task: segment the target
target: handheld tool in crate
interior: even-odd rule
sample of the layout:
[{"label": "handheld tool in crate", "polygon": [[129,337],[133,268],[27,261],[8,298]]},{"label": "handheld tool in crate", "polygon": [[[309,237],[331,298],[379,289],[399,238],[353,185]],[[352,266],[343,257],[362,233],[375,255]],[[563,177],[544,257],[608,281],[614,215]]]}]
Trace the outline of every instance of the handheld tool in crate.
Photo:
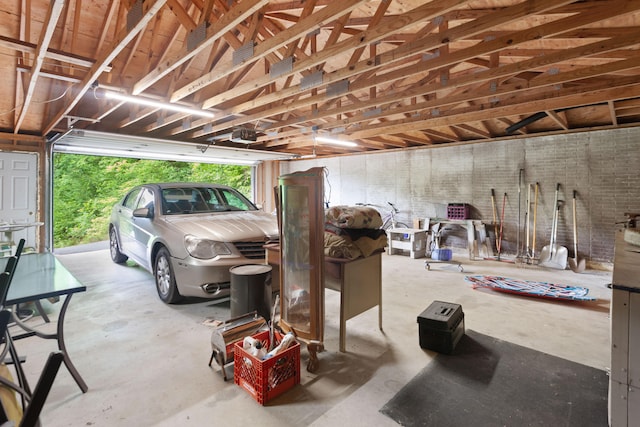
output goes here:
[{"label": "handheld tool in crate", "polygon": [[221,372],[225,381],[227,381],[227,377],[225,369],[225,365],[229,364],[234,362],[234,344],[239,341],[243,340],[246,336],[250,336],[266,328],[267,324],[265,318],[258,315],[255,311],[233,318],[227,320],[213,330],[211,338],[212,353],[209,362],[210,367],[214,358],[221,368]]},{"label": "handheld tool in crate", "polygon": [[[235,342],[234,359],[234,382],[250,394],[259,404],[264,405],[276,397],[300,383],[300,345],[291,334],[283,335],[275,330],[272,343],[269,331],[264,331],[253,335],[251,339],[260,341],[263,348],[274,348],[272,357],[267,357],[263,359],[259,359],[243,348],[243,343]],[[281,346],[285,341],[290,336],[286,346]]]}]

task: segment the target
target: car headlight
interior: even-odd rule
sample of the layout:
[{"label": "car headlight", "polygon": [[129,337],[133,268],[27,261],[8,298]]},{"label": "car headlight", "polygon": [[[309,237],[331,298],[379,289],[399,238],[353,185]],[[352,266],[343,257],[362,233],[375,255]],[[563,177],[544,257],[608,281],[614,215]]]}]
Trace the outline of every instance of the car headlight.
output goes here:
[{"label": "car headlight", "polygon": [[211,240],[198,238],[191,235],[185,236],[185,248],[192,257],[200,259],[207,259],[214,258],[220,255],[231,255],[231,251],[225,243]]}]

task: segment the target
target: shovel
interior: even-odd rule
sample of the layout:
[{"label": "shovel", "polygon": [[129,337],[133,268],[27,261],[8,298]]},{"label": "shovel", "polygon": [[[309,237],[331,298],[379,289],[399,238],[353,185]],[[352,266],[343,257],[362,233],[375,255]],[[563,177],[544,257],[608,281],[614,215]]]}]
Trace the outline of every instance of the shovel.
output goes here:
[{"label": "shovel", "polygon": [[573,226],[574,248],[574,258],[569,258],[568,260],[570,268],[573,272],[577,273],[581,273],[585,270],[586,264],[584,259],[578,260],[578,249],[577,226],[576,201],[576,196],[577,192],[574,189],[572,202],[573,208]]},{"label": "shovel", "polygon": [[559,269],[563,270],[566,269],[567,263],[568,252],[566,248],[556,244],[557,234],[557,230],[559,211],[558,193],[559,193],[560,184],[558,183],[556,188],[555,197],[554,215],[553,215],[551,236],[549,245],[544,247],[541,252],[539,265],[545,267]]}]

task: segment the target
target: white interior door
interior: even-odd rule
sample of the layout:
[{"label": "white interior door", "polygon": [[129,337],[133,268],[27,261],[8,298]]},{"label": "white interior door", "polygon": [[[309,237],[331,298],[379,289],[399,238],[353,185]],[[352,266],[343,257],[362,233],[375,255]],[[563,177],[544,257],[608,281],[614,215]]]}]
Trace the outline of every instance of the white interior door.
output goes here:
[{"label": "white interior door", "polygon": [[[37,174],[38,158],[36,153],[20,153],[0,152],[0,225],[13,224],[36,224],[37,194]],[[26,239],[26,247],[36,247],[36,240],[37,226],[27,226],[21,229],[7,233],[0,233],[0,240],[4,240],[10,237],[14,242],[18,242],[22,237]]]}]

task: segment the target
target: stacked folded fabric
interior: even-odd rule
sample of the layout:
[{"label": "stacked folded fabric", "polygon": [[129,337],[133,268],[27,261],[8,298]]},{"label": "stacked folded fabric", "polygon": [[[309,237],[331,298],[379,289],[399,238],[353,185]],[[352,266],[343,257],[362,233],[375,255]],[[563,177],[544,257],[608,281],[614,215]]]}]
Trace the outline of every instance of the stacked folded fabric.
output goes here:
[{"label": "stacked folded fabric", "polygon": [[369,256],[376,251],[385,248],[387,244],[387,239],[385,231],[381,229],[382,221],[380,214],[376,209],[366,206],[335,206],[325,210],[325,221],[324,244],[325,257],[353,259]]}]

